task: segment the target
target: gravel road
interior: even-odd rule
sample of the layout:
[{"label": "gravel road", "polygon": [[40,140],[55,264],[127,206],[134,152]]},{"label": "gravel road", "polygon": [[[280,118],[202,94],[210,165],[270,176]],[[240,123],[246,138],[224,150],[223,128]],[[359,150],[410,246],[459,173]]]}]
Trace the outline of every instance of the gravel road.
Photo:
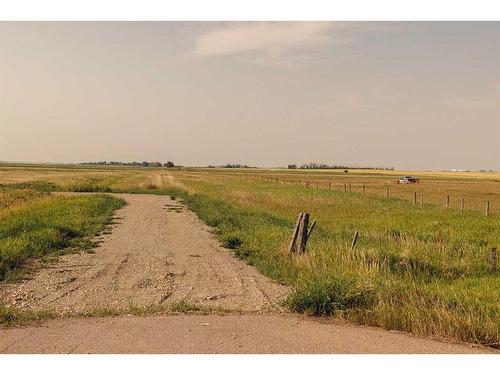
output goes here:
[{"label": "gravel road", "polygon": [[63,256],[57,264],[46,266],[21,283],[0,285],[0,299],[11,305],[24,309],[46,309],[63,314],[88,313],[99,309],[124,310],[133,307],[165,306],[181,301],[204,308],[249,312],[275,311],[280,309],[278,302],[287,292],[287,288],[274,283],[250,266],[233,257],[230,251],[221,247],[209,228],[183,205],[167,196],[149,195],[116,194],[127,201],[126,206],[116,212],[116,221],[111,232],[100,237],[101,245],[92,253],[82,253]]}]

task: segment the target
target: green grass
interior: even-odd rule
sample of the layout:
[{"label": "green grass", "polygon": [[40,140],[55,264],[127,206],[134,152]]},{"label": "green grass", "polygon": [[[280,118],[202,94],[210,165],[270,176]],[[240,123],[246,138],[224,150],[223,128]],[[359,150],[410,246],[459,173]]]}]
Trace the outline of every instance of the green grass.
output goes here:
[{"label": "green grass", "polygon": [[170,310],[171,312],[180,313],[184,313],[184,314],[192,312],[199,312],[203,311],[203,308],[195,304],[182,300],[181,301],[175,302],[170,305]]},{"label": "green grass", "polygon": [[[129,175],[83,178],[73,184],[69,183],[63,188],[72,190],[108,187],[115,192],[166,194],[181,198],[205,222],[212,227],[222,243],[236,255],[276,281],[294,287],[286,305],[298,312],[317,315],[329,315],[359,323],[411,332],[423,335],[478,343],[498,347],[500,340],[500,274],[492,272],[489,257],[491,249],[500,243],[500,216],[496,214],[486,217],[479,211],[460,212],[430,204],[413,206],[409,201],[352,193],[347,193],[217,175],[201,174],[188,171],[173,173],[178,184],[160,186],[143,183]],[[301,211],[309,212],[318,224],[309,242],[306,255],[288,255],[287,248],[297,215]],[[356,229],[360,233],[355,251],[349,250],[352,237]]]},{"label": "green grass", "polygon": [[[280,282],[295,287],[287,302],[295,311],[317,315],[332,315],[356,322],[428,335],[498,346],[500,339],[500,274],[492,272],[489,257],[491,247],[499,245],[500,223],[498,214],[487,217],[478,212],[461,213],[431,205],[415,206],[405,201],[364,196],[356,193],[345,193],[260,182],[249,183],[235,178],[215,178],[204,180],[181,180],[198,193],[183,196],[189,207],[197,213],[201,219],[214,228],[222,242],[239,257],[254,265],[263,273]],[[318,220],[317,228],[308,244],[306,255],[289,255],[286,251],[297,214],[305,210]],[[355,230],[361,232],[355,250],[350,252],[350,243]]]},{"label": "green grass", "polygon": [[[9,200],[10,204],[6,208],[0,209],[0,280],[7,279],[15,275],[25,265],[28,260],[35,258],[42,258],[49,255],[57,254],[69,248],[84,249],[91,246],[90,237],[102,231],[111,221],[113,212],[124,204],[123,200],[108,196],[101,195],[70,197],[57,197],[27,189],[15,189],[9,190],[4,188],[0,193],[0,202]],[[11,197],[16,194],[18,199],[5,199],[5,195]]]},{"label": "green grass", "polygon": [[34,311],[29,310],[27,311],[23,311],[16,308],[7,306],[1,303],[0,304],[0,324],[6,326],[19,326],[29,324],[36,322],[41,322],[50,319],[57,317],[54,313],[46,310]]}]

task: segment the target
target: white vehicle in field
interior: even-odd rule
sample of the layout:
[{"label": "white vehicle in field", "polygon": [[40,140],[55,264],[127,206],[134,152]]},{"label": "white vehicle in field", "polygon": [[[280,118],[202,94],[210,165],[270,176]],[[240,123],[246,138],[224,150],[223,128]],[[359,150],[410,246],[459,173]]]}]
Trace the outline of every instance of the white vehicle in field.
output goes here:
[{"label": "white vehicle in field", "polygon": [[398,184],[411,184],[420,183],[420,179],[410,176],[403,176],[398,179]]}]

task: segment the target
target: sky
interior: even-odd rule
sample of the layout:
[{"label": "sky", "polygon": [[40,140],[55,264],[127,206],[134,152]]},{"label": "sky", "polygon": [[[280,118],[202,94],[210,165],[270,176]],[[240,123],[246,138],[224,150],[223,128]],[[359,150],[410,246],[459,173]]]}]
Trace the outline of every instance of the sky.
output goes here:
[{"label": "sky", "polygon": [[0,22],[0,160],[34,162],[135,161],[172,161],[178,165],[201,166],[234,163],[269,167],[312,162],[358,166],[394,167],[398,169],[500,169],[500,22]]}]

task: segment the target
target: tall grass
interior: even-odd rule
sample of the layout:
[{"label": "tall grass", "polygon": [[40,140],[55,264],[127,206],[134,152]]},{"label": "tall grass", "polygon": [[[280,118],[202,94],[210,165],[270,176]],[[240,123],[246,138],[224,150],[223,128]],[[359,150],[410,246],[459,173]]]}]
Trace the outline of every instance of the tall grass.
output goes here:
[{"label": "tall grass", "polygon": [[0,190],[0,203],[3,203],[4,208],[0,210],[0,280],[8,278],[14,274],[28,259],[42,257],[48,254],[55,253],[69,247],[83,248],[89,245],[89,237],[104,229],[105,225],[110,222],[114,211],[125,203],[121,200],[113,197],[100,195],[92,196],[68,197],[55,197],[28,189],[4,189]]},{"label": "tall grass", "polygon": [[[263,182],[250,183],[234,178],[198,179],[184,180],[197,194],[184,196],[187,204],[208,224],[214,227],[223,242],[230,238],[235,254],[276,280],[294,286],[294,292],[288,297],[288,305],[296,311],[319,315],[333,315],[360,323],[434,336],[498,346],[500,339],[500,275],[491,271],[489,260],[490,248],[498,245],[500,222],[498,214],[486,218],[476,211],[464,214],[430,205],[415,207],[404,201],[364,196],[360,194],[311,190],[295,186],[286,186]],[[299,211],[308,211],[319,221],[305,255],[289,255],[286,250],[296,217]],[[356,249],[351,252],[350,243],[355,230],[360,230],[360,235]]]},{"label": "tall grass", "polygon": [[[175,178],[159,180],[154,176],[122,174],[88,178],[82,176],[62,187],[68,190],[88,189],[106,187],[115,192],[166,194],[181,197],[200,218],[213,228],[223,243],[236,255],[277,281],[294,287],[287,301],[290,308],[300,312],[318,315],[331,315],[356,322],[433,336],[498,346],[500,341],[500,274],[492,272],[488,257],[492,248],[500,243],[500,216],[496,214],[486,217],[479,211],[460,212],[430,204],[413,206],[409,201],[359,194],[307,188],[255,180],[247,180],[232,176],[185,171],[171,173]],[[309,212],[318,223],[305,255],[291,255],[286,252],[297,214],[302,211]],[[355,251],[349,249],[355,229],[360,233]]]}]

